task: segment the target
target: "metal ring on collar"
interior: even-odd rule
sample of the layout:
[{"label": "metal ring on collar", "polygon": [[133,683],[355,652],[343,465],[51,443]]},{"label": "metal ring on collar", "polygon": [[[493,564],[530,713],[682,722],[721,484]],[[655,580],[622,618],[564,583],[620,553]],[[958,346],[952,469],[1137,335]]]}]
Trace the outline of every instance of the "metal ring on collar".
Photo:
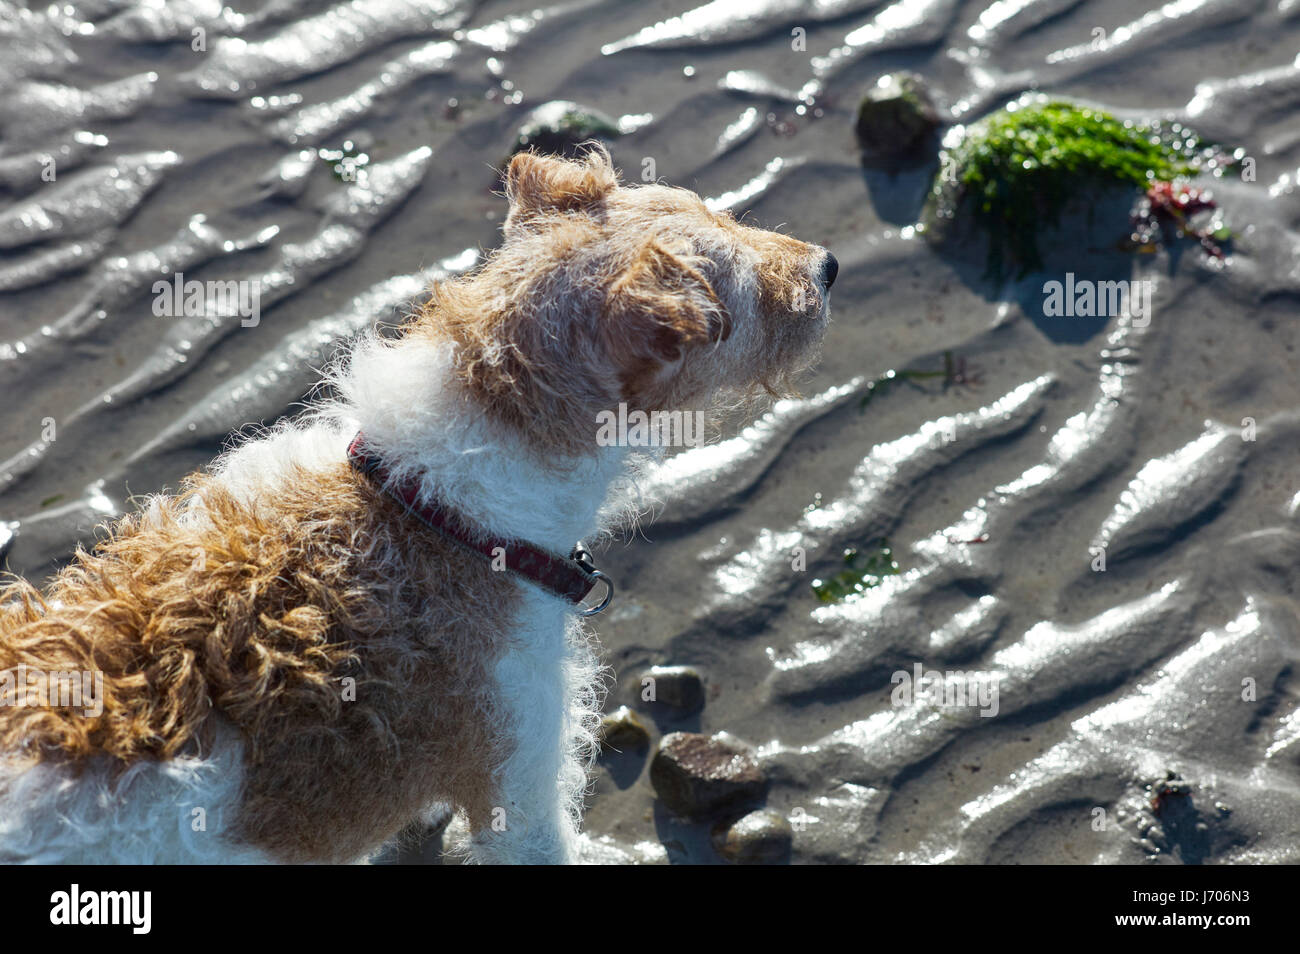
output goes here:
[{"label": "metal ring on collar", "polygon": [[593,569],[591,575],[595,580],[604,582],[607,589],[606,593],[602,601],[597,605],[584,610],[579,614],[582,618],[597,615],[607,608],[612,601],[614,594],[614,585],[611,579],[600,571]]}]

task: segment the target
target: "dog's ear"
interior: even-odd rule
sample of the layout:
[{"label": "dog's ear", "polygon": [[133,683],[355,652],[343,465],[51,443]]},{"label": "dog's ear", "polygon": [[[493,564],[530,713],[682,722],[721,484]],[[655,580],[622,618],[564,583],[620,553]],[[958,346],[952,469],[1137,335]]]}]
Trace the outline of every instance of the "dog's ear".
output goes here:
[{"label": "dog's ear", "polygon": [[610,286],[604,309],[602,325],[609,352],[620,375],[626,400],[645,397],[645,388],[654,382],[665,365],[679,360],[688,346],[721,342],[731,334],[731,316],[704,275],[684,258],[666,248],[653,238],[640,247],[630,264]]},{"label": "dog's ear", "polygon": [[505,172],[505,191],[511,207],[505,227],[521,223],[537,213],[582,211],[595,205],[617,186],[617,178],[607,151],[595,144],[582,159],[570,160],[544,156],[528,152],[518,154],[512,158]]}]

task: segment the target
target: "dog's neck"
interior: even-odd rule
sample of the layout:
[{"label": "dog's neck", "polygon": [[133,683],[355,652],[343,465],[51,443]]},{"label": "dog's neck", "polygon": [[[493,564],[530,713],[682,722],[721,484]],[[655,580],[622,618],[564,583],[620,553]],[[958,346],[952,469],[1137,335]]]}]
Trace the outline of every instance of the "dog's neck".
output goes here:
[{"label": "dog's neck", "polygon": [[455,372],[451,344],[415,337],[388,343],[366,341],[359,345],[336,383],[343,399],[342,417],[359,428],[395,479],[418,479],[422,501],[447,506],[485,532],[502,537],[524,540],[562,553],[602,529],[602,513],[618,479],[628,472],[631,454],[625,446],[598,447],[595,442],[596,422],[592,422],[592,453],[579,457],[542,461],[524,437],[490,421],[463,388]]}]

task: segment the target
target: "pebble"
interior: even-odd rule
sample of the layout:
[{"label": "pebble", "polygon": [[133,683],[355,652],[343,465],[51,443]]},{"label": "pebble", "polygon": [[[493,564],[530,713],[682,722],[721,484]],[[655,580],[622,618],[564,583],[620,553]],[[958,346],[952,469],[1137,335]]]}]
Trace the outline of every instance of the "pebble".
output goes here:
[{"label": "pebble", "polygon": [[708,736],[696,733],[675,732],[663,737],[651,764],[650,779],[658,798],[671,812],[689,819],[701,819],[744,804],[760,800],[766,791],[767,780],[750,747],[725,733]]},{"label": "pebble", "polygon": [[771,809],[760,809],[749,813],[729,824],[719,824],[713,829],[712,838],[714,847],[723,858],[735,864],[775,864],[788,861],[793,837],[793,828],[784,815]]},{"label": "pebble", "polygon": [[940,125],[940,119],[929,93],[920,77],[910,73],[895,73],[883,77],[863,98],[859,106],[855,129],[864,162],[891,162],[917,157],[923,153],[926,140],[933,135]]},{"label": "pebble", "polygon": [[644,723],[637,714],[625,705],[603,717],[601,727],[601,748],[623,751],[643,748],[649,744],[650,734]]},{"label": "pebble", "polygon": [[[688,666],[655,666],[642,673],[639,683],[641,698],[648,702],[657,702],[673,709],[684,715],[700,711],[705,706],[705,691],[703,679],[697,670]],[[647,699],[650,688],[654,689],[653,699]],[[654,680],[649,685],[646,680]]]}]

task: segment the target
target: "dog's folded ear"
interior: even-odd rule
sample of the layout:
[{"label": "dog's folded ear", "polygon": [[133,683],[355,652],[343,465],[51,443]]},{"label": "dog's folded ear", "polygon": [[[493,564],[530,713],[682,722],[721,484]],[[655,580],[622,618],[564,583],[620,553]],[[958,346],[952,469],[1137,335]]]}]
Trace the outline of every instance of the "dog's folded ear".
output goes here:
[{"label": "dog's folded ear", "polygon": [[624,397],[630,400],[656,377],[665,365],[679,360],[688,346],[715,343],[725,340],[731,333],[731,317],[705,276],[684,257],[678,255],[653,238],[640,246],[630,264],[610,286],[602,315],[602,328],[607,346],[624,385]]},{"label": "dog's folded ear", "polygon": [[595,205],[617,186],[617,178],[608,154],[599,144],[594,144],[582,159],[572,160],[544,156],[528,152],[517,154],[511,160],[505,172],[505,188],[510,207],[506,228],[522,223],[537,213],[583,211]]}]

